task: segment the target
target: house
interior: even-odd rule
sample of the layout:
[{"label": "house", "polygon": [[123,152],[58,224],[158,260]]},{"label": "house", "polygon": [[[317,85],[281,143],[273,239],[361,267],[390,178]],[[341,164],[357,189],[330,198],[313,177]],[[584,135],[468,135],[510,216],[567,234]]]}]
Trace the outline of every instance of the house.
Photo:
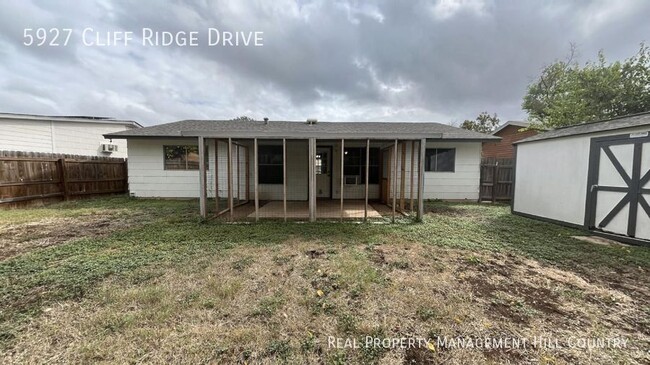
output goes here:
[{"label": "house", "polygon": [[510,159],[514,158],[514,150],[513,143],[537,134],[538,132],[534,130],[524,129],[529,127],[530,123],[521,121],[507,121],[507,122],[498,127],[492,134],[501,138],[501,140],[494,142],[487,142],[483,144],[482,155],[484,158],[495,159]]},{"label": "house", "polygon": [[[188,120],[107,134],[106,138],[127,140],[129,152],[129,191],[134,197],[200,198],[201,215],[206,216],[214,205],[216,215],[228,213],[229,219],[290,218],[363,218],[402,214],[412,211],[422,215],[422,199],[477,200],[479,191],[479,170],[482,142],[499,139],[493,136],[435,123],[336,123],[311,120],[305,122],[265,121]],[[207,199],[215,200],[208,207]]]},{"label": "house", "polygon": [[124,140],[113,141],[104,138],[103,134],[132,129],[141,128],[141,125],[133,121],[102,117],[66,116],[51,116],[5,113],[0,113],[0,150],[10,151],[33,152],[93,156],[117,157],[122,158],[127,157],[127,146]]},{"label": "house", "polygon": [[650,244],[650,112],[582,124],[548,131],[516,142],[516,165],[513,213],[589,230],[597,234],[635,243]]}]

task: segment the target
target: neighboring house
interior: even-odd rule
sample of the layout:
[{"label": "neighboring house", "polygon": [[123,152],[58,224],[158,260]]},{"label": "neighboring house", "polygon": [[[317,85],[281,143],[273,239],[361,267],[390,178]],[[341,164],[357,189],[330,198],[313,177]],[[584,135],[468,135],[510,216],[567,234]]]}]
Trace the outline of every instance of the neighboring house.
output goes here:
[{"label": "neighboring house", "polygon": [[634,242],[650,243],[650,112],[555,129],[529,138],[516,143],[516,169],[513,208],[514,213],[590,230],[596,233]]},{"label": "neighboring house", "polygon": [[[234,205],[251,201],[303,201],[311,219],[316,213],[311,210],[325,205],[327,200],[361,202],[362,213],[365,199],[391,205],[394,198],[402,211],[414,199],[477,200],[479,192],[479,169],[481,157],[481,143],[499,139],[493,136],[435,123],[334,123],[311,120],[306,122],[186,120],[177,122],[107,134],[105,138],[127,138],[129,153],[129,188],[131,195],[138,197],[201,197],[203,209],[204,196],[226,198],[231,213]],[[201,178],[201,160],[206,164],[205,178]],[[418,148],[421,141],[426,144],[424,149]],[[421,176],[419,166],[423,166],[425,172]],[[201,144],[208,150],[202,153]]]},{"label": "neighboring house", "polygon": [[487,142],[483,144],[482,155],[484,158],[505,159],[510,159],[514,158],[514,150],[513,143],[537,134],[538,132],[534,130],[525,130],[529,126],[529,122],[517,121],[508,121],[499,127],[491,134],[501,138],[501,141],[491,142]]},{"label": "neighboring house", "polygon": [[123,120],[101,117],[65,116],[50,116],[4,113],[0,113],[0,150],[65,154],[91,156],[98,156],[127,158],[127,146],[124,140],[112,141],[103,137],[103,134],[139,128],[142,126],[133,121]]}]

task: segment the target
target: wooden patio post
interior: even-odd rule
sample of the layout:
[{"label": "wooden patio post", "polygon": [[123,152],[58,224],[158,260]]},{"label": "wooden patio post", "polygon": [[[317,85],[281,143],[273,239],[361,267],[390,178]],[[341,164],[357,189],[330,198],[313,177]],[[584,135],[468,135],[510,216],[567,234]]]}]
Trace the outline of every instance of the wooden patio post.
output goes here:
[{"label": "wooden patio post", "polygon": [[308,168],[309,178],[308,182],[309,184],[309,222],[316,222],[316,206],[315,191],[316,193],[315,184],[315,164],[316,146],[316,142],[315,138],[309,138],[309,164]]},{"label": "wooden patio post", "polygon": [[287,177],[286,156],[286,138],[283,138],[283,215],[285,223],[287,220]]},{"label": "wooden patio post", "polygon": [[401,166],[400,189],[400,210],[403,212],[405,208],[404,207],[405,194],[406,170],[406,142],[402,141],[401,162]]},{"label": "wooden patio post", "polygon": [[423,202],[424,188],[425,157],[426,145],[426,139],[421,139],[419,143],[419,149],[418,172],[418,207],[416,220],[421,222],[423,218],[424,206]]},{"label": "wooden patio post", "polygon": [[364,221],[367,221],[368,213],[368,206],[369,184],[369,170],[370,148],[370,139],[366,139],[366,158],[365,181],[365,193],[364,216]]},{"label": "wooden patio post", "polygon": [[254,138],[254,159],[253,157],[254,163],[254,189],[255,221],[259,221],[259,186],[258,154],[258,142],[257,138]]},{"label": "wooden patio post", "polygon": [[397,189],[397,162],[398,154],[397,156],[398,141],[399,140],[395,139],[393,149],[394,150],[393,157],[393,188],[392,211],[392,221],[394,224],[395,220],[396,207]]},{"label": "wooden patio post", "polygon": [[248,146],[244,146],[245,156],[245,201],[246,203],[250,202],[250,150]]},{"label": "wooden patio post", "polygon": [[199,159],[200,190],[199,199],[200,197],[200,214],[202,218],[207,218],[207,206],[206,187],[207,183],[206,164],[205,157],[206,159],[205,148],[205,141],[204,137],[198,137]]},{"label": "wooden patio post", "polygon": [[216,215],[218,215],[220,210],[219,195],[219,174],[218,153],[218,139],[214,139],[215,145],[215,158],[214,169],[215,191],[215,197],[216,211]]},{"label": "wooden patio post", "polygon": [[340,208],[341,222],[343,221],[344,217],[344,162],[344,139],[341,139],[341,159],[340,164],[341,162],[340,171]]},{"label": "wooden patio post", "polygon": [[238,205],[240,204],[240,182],[241,184],[240,178],[241,180],[240,171],[240,147],[239,143],[236,143],[235,146],[236,164],[235,162],[236,170],[236,177],[237,177],[235,186]]},{"label": "wooden patio post", "polygon": [[411,212],[413,211],[414,199],[414,171],[415,149],[415,141],[411,141],[411,145],[410,168],[410,199],[409,208]]},{"label": "wooden patio post", "polygon": [[233,205],[232,173],[232,138],[228,138],[228,151],[227,176],[228,198],[228,202],[229,216],[231,222],[234,218]]}]

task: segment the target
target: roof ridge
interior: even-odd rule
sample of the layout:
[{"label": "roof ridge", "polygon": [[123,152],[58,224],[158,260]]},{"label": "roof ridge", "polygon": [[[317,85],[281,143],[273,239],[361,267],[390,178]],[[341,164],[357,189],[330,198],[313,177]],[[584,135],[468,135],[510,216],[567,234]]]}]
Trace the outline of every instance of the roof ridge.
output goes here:
[{"label": "roof ridge", "polygon": [[583,125],[587,125],[592,124],[604,122],[611,121],[619,119],[632,117],[650,114],[650,110],[648,110],[648,111],[617,116],[606,119],[602,119],[598,120],[584,122],[566,126],[559,127],[552,130],[557,130],[571,128]]}]

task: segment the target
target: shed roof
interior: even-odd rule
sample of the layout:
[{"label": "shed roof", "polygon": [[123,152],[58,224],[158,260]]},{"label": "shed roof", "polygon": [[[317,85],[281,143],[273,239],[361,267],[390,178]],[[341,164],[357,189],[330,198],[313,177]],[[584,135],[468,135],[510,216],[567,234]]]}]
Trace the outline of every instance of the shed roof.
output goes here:
[{"label": "shed roof", "polygon": [[650,127],[650,112],[628,115],[605,120],[584,123],[576,125],[559,128],[535,135],[525,139],[513,143],[518,144],[543,140],[558,138],[595,133],[648,125]]},{"label": "shed roof", "polygon": [[212,138],[317,138],[338,138],[415,139],[427,138],[432,139],[473,140],[496,140],[500,138],[489,135],[438,123],[367,122],[317,122],[311,125],[305,122],[287,121],[238,121],[216,120],[185,120],[181,121],[114,133],[106,134],[105,138],[189,137],[202,136]]}]

